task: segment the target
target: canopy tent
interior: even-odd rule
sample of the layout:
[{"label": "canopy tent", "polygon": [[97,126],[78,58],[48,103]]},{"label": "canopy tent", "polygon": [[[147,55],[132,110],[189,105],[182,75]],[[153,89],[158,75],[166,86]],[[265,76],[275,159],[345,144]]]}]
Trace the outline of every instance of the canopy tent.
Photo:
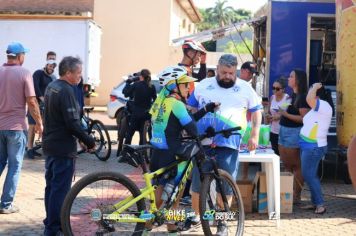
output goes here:
[{"label": "canopy tent", "polygon": [[252,19],[246,20],[239,22],[231,24],[230,25],[214,29],[208,30],[207,30],[194,34],[178,38],[172,40],[173,46],[178,46],[183,44],[185,39],[186,40],[188,39],[200,42],[204,42],[212,40],[217,40],[230,35],[231,34],[242,29],[246,25],[250,26],[252,24],[259,24],[265,21],[266,20],[266,16],[260,16],[262,17],[257,17]]}]

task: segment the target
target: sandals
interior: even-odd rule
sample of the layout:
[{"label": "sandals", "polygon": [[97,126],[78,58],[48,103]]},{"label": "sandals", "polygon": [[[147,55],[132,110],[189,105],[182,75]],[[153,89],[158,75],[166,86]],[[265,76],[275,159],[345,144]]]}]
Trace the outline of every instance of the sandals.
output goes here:
[{"label": "sandals", "polygon": [[315,211],[313,212],[316,214],[324,214],[326,212],[326,208],[325,207],[321,205],[321,206],[316,207]]}]

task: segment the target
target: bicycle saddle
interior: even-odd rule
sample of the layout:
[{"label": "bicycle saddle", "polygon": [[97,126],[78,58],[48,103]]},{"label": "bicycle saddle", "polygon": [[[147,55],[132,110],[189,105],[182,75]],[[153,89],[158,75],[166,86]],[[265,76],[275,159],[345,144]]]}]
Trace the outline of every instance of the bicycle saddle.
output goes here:
[{"label": "bicycle saddle", "polygon": [[90,112],[94,110],[94,107],[85,107],[82,109],[86,112]]},{"label": "bicycle saddle", "polygon": [[140,151],[149,149],[153,148],[153,146],[149,144],[141,145],[131,145],[125,144],[124,147],[125,148],[128,150],[136,151]]}]

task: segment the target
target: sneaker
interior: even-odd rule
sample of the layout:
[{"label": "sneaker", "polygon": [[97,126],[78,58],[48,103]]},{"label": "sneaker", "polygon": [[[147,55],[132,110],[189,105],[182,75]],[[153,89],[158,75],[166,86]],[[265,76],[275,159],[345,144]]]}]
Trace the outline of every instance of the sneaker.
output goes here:
[{"label": "sneaker", "polygon": [[223,223],[219,222],[217,227],[217,231],[216,236],[228,236],[228,229],[226,223]]},{"label": "sneaker", "polygon": [[0,214],[10,214],[19,212],[19,208],[13,205],[9,206],[11,207],[5,208],[1,208],[0,210]]},{"label": "sneaker", "polygon": [[35,150],[33,150],[34,157],[35,156],[41,157],[43,155]]},{"label": "sneaker", "polygon": [[183,197],[180,201],[180,204],[183,205],[191,205],[192,204],[191,197],[189,196],[185,196],[187,197]]},{"label": "sneaker", "polygon": [[30,150],[27,150],[26,154],[29,159],[35,159],[35,155],[33,149],[28,149]]},{"label": "sneaker", "polygon": [[190,229],[193,224],[194,226],[199,224],[200,223],[200,219],[199,216],[194,216],[194,217],[186,219],[186,221],[179,227],[178,228],[179,231],[186,231]]}]

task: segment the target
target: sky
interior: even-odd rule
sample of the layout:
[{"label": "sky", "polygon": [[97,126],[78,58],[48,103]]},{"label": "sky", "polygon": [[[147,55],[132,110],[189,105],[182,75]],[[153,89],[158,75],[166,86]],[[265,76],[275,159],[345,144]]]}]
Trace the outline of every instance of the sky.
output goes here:
[{"label": "sky", "polygon": [[[266,3],[267,3],[267,0],[227,0],[227,2],[226,6],[231,6],[236,9],[240,9],[240,8],[244,9],[249,10],[253,13]],[[201,8],[207,8],[215,6],[215,4],[216,0],[193,0],[194,3],[196,7]]]}]

